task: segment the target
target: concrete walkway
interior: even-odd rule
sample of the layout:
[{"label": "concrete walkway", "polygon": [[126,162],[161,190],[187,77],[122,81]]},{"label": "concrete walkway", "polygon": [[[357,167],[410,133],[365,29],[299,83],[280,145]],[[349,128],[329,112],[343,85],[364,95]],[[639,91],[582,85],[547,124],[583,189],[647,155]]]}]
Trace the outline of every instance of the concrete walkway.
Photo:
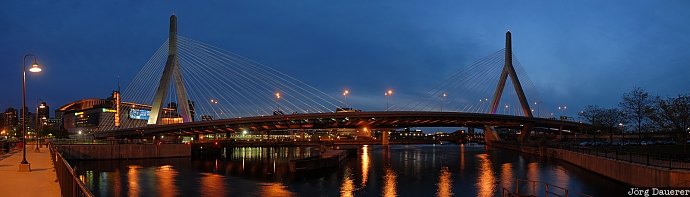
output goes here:
[{"label": "concrete walkway", "polygon": [[22,159],[22,150],[18,151],[6,158],[0,160],[0,196],[34,196],[49,197],[54,196],[58,197],[61,195],[59,185],[53,165],[50,158],[50,152],[48,148],[41,148],[39,153],[35,153],[35,145],[32,146],[27,144],[26,158],[31,166],[31,172],[18,172],[19,167],[18,166]]}]

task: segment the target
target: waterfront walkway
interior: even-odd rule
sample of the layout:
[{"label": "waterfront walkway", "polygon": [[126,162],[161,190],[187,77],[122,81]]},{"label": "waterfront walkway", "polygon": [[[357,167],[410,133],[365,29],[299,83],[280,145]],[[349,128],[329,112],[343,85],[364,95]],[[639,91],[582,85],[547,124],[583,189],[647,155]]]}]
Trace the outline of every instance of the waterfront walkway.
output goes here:
[{"label": "waterfront walkway", "polygon": [[22,159],[22,150],[16,152],[10,156],[0,160],[0,196],[39,196],[43,197],[60,196],[60,189],[56,174],[50,156],[50,150],[44,147],[40,149],[40,153],[36,153],[34,149],[36,145],[27,145],[26,157],[31,166],[31,172],[18,172],[19,167],[18,166]]}]

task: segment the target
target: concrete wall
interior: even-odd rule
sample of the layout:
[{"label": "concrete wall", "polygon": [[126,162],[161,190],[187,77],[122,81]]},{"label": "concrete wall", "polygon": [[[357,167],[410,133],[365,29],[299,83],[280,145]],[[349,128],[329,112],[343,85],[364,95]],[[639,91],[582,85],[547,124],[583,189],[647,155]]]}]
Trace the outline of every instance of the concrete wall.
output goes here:
[{"label": "concrete wall", "polygon": [[548,149],[549,155],[608,177],[638,187],[660,187],[685,186],[686,182],[690,179],[690,171],[684,170],[671,170],[664,168],[655,167],[621,161],[606,158],[583,154],[571,151],[559,149]]},{"label": "concrete wall", "polygon": [[582,154],[575,152],[561,149],[547,148],[539,148],[527,146],[519,146],[496,143],[491,146],[514,150],[520,152],[559,159],[599,174],[631,185],[637,187],[686,187],[690,178],[690,171],[686,170],[664,168],[649,166],[601,157],[592,155]]},{"label": "concrete wall", "polygon": [[78,144],[76,145],[58,145],[57,148],[63,155],[67,159],[128,159],[151,158],[180,157],[186,157],[191,156],[191,145],[185,144],[162,144],[158,145],[152,144]]}]

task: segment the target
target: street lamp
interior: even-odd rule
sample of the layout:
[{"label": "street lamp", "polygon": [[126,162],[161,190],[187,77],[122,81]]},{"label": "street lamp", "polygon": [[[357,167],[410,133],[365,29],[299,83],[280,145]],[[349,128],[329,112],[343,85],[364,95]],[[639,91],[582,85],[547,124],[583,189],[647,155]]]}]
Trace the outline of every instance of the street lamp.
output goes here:
[{"label": "street lamp", "polygon": [[350,93],[349,90],[345,89],[342,94],[344,97],[344,101],[346,105],[346,108],[349,108],[349,106],[347,102],[347,97],[349,94]]},{"label": "street lamp", "polygon": [[441,105],[440,112],[443,112],[443,107],[445,99],[447,96],[446,92],[445,94],[444,92],[441,96]]},{"label": "street lamp", "polygon": [[567,106],[559,106],[558,109],[560,111],[560,115],[561,117],[558,117],[562,119],[562,115],[563,117],[565,114],[566,109],[567,111]]},{"label": "street lamp", "polygon": [[30,54],[26,54],[23,59],[22,70],[22,117],[22,131],[23,139],[22,137],[23,145],[23,158],[19,166],[19,172],[26,172],[30,171],[30,165],[26,158],[26,101],[26,61],[27,57],[33,57],[33,63],[29,71],[32,72],[41,72],[42,70],[37,63],[35,55]]},{"label": "street lamp", "polygon": [[280,114],[278,113],[280,113],[280,105],[279,103],[281,96],[280,92],[276,92],[275,95],[276,99],[277,109],[276,113]]},{"label": "street lamp", "polygon": [[390,110],[389,109],[389,99],[391,95],[392,97],[393,92],[390,88],[388,91],[384,93],[384,96],[386,96],[386,111]]},{"label": "street lamp", "polygon": [[39,105],[39,99],[37,99],[36,113],[35,116],[36,116],[35,123],[35,137],[36,145],[35,152],[40,152],[39,145],[40,143],[39,136],[41,128],[41,126],[39,118],[39,108],[43,108],[46,106]]}]

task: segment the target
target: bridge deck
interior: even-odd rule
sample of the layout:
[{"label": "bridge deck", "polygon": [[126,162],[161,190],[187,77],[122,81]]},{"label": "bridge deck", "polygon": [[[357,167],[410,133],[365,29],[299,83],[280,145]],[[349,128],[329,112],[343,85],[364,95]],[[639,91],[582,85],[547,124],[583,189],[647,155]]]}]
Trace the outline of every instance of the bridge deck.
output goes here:
[{"label": "bridge deck", "polygon": [[237,118],[164,125],[155,125],[144,127],[132,128],[101,132],[94,134],[96,138],[112,137],[135,136],[164,134],[188,135],[195,134],[233,132],[239,132],[245,130],[259,131],[272,130],[297,129],[357,128],[384,129],[415,127],[483,127],[487,125],[514,128],[521,128],[525,125],[530,125],[537,128],[576,130],[585,125],[580,123],[540,118],[492,114],[456,112],[391,111],[385,112],[353,112],[297,114]]}]

